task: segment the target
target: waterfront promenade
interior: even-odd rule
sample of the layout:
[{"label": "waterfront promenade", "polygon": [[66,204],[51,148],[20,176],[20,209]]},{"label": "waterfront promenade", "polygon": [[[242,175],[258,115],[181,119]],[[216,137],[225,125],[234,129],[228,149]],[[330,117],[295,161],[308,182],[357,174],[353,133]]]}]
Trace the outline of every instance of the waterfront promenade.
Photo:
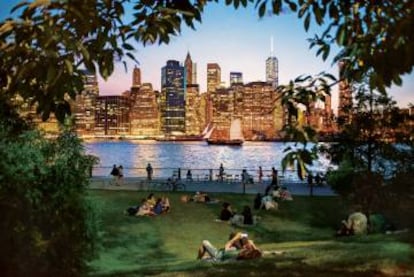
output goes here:
[{"label": "waterfront promenade", "polygon": [[[242,193],[251,194],[264,193],[265,189],[269,183],[269,180],[262,183],[248,184],[244,187],[242,183],[238,181],[227,182],[198,180],[194,181],[188,181],[182,180],[181,183],[185,185],[185,191],[192,192],[200,191],[209,192]],[[130,177],[124,178],[122,185],[118,186],[111,184],[111,177],[91,177],[90,189],[101,189],[119,191],[158,191],[160,184],[165,183],[167,179],[156,179],[152,181],[148,181],[144,178],[140,177]],[[310,189],[305,182],[284,182],[282,179],[281,185],[285,187],[290,191],[292,195],[310,195]],[[320,196],[332,196],[336,194],[327,186],[320,187],[315,187],[313,189],[313,194]]]}]

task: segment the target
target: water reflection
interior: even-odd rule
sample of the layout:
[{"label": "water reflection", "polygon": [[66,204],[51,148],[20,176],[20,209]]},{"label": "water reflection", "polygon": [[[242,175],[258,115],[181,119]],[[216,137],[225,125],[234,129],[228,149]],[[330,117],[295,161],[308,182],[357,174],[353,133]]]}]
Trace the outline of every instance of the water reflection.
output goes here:
[{"label": "water reflection", "polygon": [[[269,142],[245,142],[242,147],[210,145],[203,141],[185,142],[162,142],[147,140],[143,141],[87,141],[84,143],[87,153],[95,155],[100,158],[100,163],[94,170],[94,175],[103,176],[108,174],[113,164],[123,165],[125,176],[145,176],[145,167],[150,162],[154,170],[154,176],[162,177],[171,176],[173,169],[182,168],[182,175],[183,177],[188,169],[192,169],[193,174],[203,176],[208,173],[209,169],[218,170],[220,163],[223,163],[226,171],[232,174],[240,173],[242,169],[246,169],[252,174],[256,174],[259,166],[263,168],[265,175],[269,173],[272,166],[280,170],[283,156],[283,150],[293,143]],[[329,164],[327,160],[322,158],[313,165],[313,170],[325,170]]]}]

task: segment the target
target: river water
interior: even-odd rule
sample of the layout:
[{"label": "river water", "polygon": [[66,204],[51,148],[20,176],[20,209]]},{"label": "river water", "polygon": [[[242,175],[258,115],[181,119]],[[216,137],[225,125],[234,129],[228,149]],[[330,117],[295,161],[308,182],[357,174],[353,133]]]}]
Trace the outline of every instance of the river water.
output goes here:
[{"label": "river water", "polygon": [[[85,141],[84,145],[87,153],[99,157],[100,163],[94,167],[93,176],[107,176],[114,164],[123,166],[125,176],[143,177],[146,176],[145,168],[149,162],[154,169],[154,177],[169,177],[180,168],[180,173],[182,177],[186,175],[187,169],[191,169],[193,176],[199,178],[204,178],[212,168],[214,177],[218,172],[218,168],[222,162],[227,174],[240,174],[243,169],[247,169],[250,174],[257,175],[258,167],[261,165],[265,176],[270,175],[270,171],[272,167],[278,169],[281,175],[281,161],[284,155],[283,150],[289,146],[294,146],[294,143],[272,142],[246,142],[241,146],[233,146],[209,145],[204,141],[166,142],[151,140],[95,140],[93,141]],[[314,172],[319,171],[324,172],[329,166],[329,160],[322,157],[311,167]],[[294,171],[288,171],[284,173],[285,177],[292,176],[293,179],[296,174]]]}]

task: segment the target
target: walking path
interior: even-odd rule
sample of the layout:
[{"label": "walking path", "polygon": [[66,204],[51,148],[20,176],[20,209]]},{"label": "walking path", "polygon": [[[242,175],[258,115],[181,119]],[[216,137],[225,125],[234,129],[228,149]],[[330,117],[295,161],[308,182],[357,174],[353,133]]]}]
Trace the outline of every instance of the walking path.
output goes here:
[{"label": "walking path", "polygon": [[[230,182],[208,181],[182,181],[181,183],[185,184],[186,191],[193,192],[199,191],[210,192],[242,193],[244,192],[248,194],[264,193],[265,189],[270,182],[265,182],[261,184],[256,183],[254,184],[248,184],[244,188],[242,182]],[[118,190],[135,191],[140,190],[149,191],[156,190],[159,185],[167,181],[164,179],[157,179],[150,182],[145,179],[146,178],[132,177],[124,178],[122,185],[118,186],[112,185],[111,177],[92,177],[90,187],[92,189]],[[292,195],[310,195],[310,188],[304,183],[292,183],[282,182],[282,186],[285,186],[290,191]],[[336,194],[328,187],[313,187],[313,195],[326,196],[332,196]]]}]

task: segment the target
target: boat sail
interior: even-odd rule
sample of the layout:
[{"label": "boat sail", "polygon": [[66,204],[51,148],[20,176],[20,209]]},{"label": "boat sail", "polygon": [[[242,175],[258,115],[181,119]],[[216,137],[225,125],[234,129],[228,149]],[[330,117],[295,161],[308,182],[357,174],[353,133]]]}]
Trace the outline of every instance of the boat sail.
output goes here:
[{"label": "boat sail", "polygon": [[208,144],[227,145],[242,145],[244,141],[244,138],[242,134],[241,125],[241,120],[239,119],[236,119],[232,120],[229,132],[229,137],[227,138],[208,138],[207,140]]},{"label": "boat sail", "polygon": [[202,133],[204,139],[209,139],[215,128],[215,126],[210,126],[210,123],[206,128],[205,132]]}]

